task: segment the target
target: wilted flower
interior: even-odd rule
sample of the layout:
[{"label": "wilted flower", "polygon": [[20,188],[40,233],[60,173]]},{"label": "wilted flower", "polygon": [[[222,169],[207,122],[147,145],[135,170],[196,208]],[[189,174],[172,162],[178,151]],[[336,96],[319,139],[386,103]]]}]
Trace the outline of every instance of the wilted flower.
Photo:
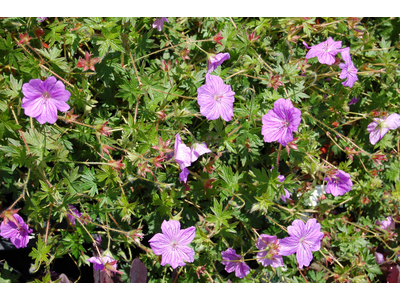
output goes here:
[{"label": "wilted flower", "polygon": [[29,241],[29,237],[28,234],[32,233],[33,230],[29,228],[27,224],[25,224],[24,220],[17,214],[13,214],[13,218],[18,222],[16,223],[10,219],[5,223],[4,219],[0,225],[0,235],[4,238],[10,238],[12,243],[17,249],[26,247]]},{"label": "wilted flower", "polygon": [[381,264],[385,262],[385,258],[383,254],[378,252],[375,252],[375,259],[377,263],[377,264]]},{"label": "wilted flower", "polygon": [[287,229],[290,236],[280,240],[280,255],[287,256],[296,253],[296,257],[299,264],[299,268],[302,268],[304,266],[308,267],[313,258],[312,252],[318,251],[321,246],[321,241],[324,236],[324,233],[320,231],[321,227],[319,223],[314,218],[308,220],[306,224],[300,220],[294,220],[291,227],[289,225]]},{"label": "wilted flower", "polygon": [[108,162],[112,168],[113,168],[118,171],[121,176],[121,174],[120,169],[126,166],[124,165],[126,164],[122,163],[122,157],[120,160],[116,161],[112,159]]},{"label": "wilted flower", "polygon": [[375,164],[380,165],[382,165],[382,161],[388,161],[388,160],[385,155],[380,153],[380,151],[379,151],[376,153],[371,155],[371,158]]},{"label": "wilted flower", "polygon": [[111,132],[109,130],[113,129],[107,126],[105,125],[107,125],[109,121],[104,122],[106,123],[96,125],[95,128],[101,135],[106,136],[110,136],[111,134]]},{"label": "wilted flower", "polygon": [[[318,61],[322,64],[332,65],[335,61],[335,57],[337,53],[341,51],[340,48],[342,46],[342,42],[340,41],[335,42],[330,36],[326,41],[319,44],[311,47],[306,56],[307,60],[308,59],[318,56]],[[305,43],[304,41],[303,43],[307,47]]]},{"label": "wilted flower", "polygon": [[172,66],[171,60],[169,60],[167,64],[164,59],[163,61],[162,59],[161,69],[166,72],[170,71],[171,70],[171,66]]},{"label": "wilted flower", "polygon": [[255,36],[255,31],[254,31],[250,34],[249,34],[246,32],[247,37],[250,42],[253,42],[259,39],[260,38],[259,34],[258,36]]},{"label": "wilted flower", "polygon": [[69,220],[73,226],[76,226],[76,222],[75,219],[78,218],[79,218],[83,215],[72,205],[68,204],[69,208],[70,208],[67,213],[67,216]]},{"label": "wilted flower", "polygon": [[193,249],[188,246],[191,243],[195,236],[195,232],[196,228],[193,226],[183,230],[180,229],[180,222],[174,220],[166,221],[164,220],[161,226],[162,232],[155,235],[149,240],[150,245],[155,255],[162,255],[161,265],[164,266],[169,263],[173,269],[177,268],[179,266],[184,266],[186,265],[185,261],[190,263],[194,261],[194,257],[195,253]]},{"label": "wilted flower", "polygon": [[157,18],[152,25],[153,28],[157,28],[159,30],[157,31],[162,31],[163,26],[164,22],[165,22],[169,23],[168,19],[165,17],[160,17],[162,18]]},{"label": "wilted flower", "polygon": [[350,149],[346,146],[345,148],[348,155],[351,160],[353,161],[353,155],[357,155],[363,151],[355,151],[355,147],[352,147],[352,149]]},{"label": "wilted flower", "polygon": [[298,139],[297,137],[293,139],[293,141],[287,143],[286,148],[286,149],[288,153],[289,155],[290,153],[290,148],[296,150],[298,150],[297,144],[296,144]]},{"label": "wilted flower", "polygon": [[342,57],[345,62],[346,63],[340,63],[338,67],[342,69],[340,76],[338,77],[341,79],[345,79],[346,77],[346,81],[342,82],[342,86],[347,86],[351,88],[358,79],[357,74],[358,69],[356,69],[351,59],[350,54],[350,48],[348,47],[343,49],[342,49],[341,53]]},{"label": "wilted flower", "polygon": [[389,116],[383,119],[379,118],[374,118],[372,123],[368,124],[367,130],[370,134],[369,140],[372,145],[375,145],[378,141],[382,139],[387,132],[391,129],[397,129],[400,125],[400,115],[396,113],[394,113]]},{"label": "wilted flower", "polygon": [[101,148],[102,152],[104,152],[108,154],[109,155],[110,155],[109,150],[115,150],[115,149],[107,145],[103,144],[102,144]]},{"label": "wilted flower", "polygon": [[30,39],[31,39],[29,35],[27,34],[29,33],[25,33],[23,34],[19,33],[20,41],[16,44],[20,45],[21,44],[25,44],[29,43]]},{"label": "wilted flower", "polygon": [[212,72],[226,60],[230,58],[230,54],[228,53],[219,53],[217,54],[211,54],[208,56],[207,67],[207,73],[211,73]]},{"label": "wilted flower", "polygon": [[202,86],[197,89],[197,101],[200,106],[200,110],[201,114],[207,118],[207,120],[214,120],[220,117],[226,121],[231,121],[233,116],[233,105],[235,92],[232,91],[230,85],[225,85],[220,77],[214,75],[206,74],[206,84]]},{"label": "wilted flower", "polygon": [[179,134],[176,134],[175,144],[174,149],[174,156],[175,160],[178,164],[180,167],[182,171],[179,176],[180,176],[180,181],[184,181],[184,183],[186,183],[189,172],[187,168],[191,165],[191,158],[192,154],[191,153],[191,149],[183,143],[182,142],[180,137]]},{"label": "wilted flower", "polygon": [[269,75],[269,81],[267,87],[274,87],[272,88],[276,91],[277,90],[279,86],[283,86],[282,80],[282,76],[277,74],[273,76],[271,72]]},{"label": "wilted flower", "polygon": [[376,221],[376,224],[380,226],[381,229],[388,231],[394,230],[395,228],[395,223],[391,216],[389,216],[385,219],[387,220],[380,221]]},{"label": "wilted flower", "polygon": [[188,55],[190,51],[189,49],[185,48],[184,49],[180,51],[180,55],[183,60],[190,59]]},{"label": "wilted flower", "polygon": [[359,101],[359,97],[353,97],[348,103],[348,105],[352,105],[357,103]]},{"label": "wilted flower", "polygon": [[281,98],[274,102],[274,108],[262,117],[262,122],[263,124],[261,133],[264,135],[264,141],[270,143],[274,141],[277,141],[285,147],[289,141],[290,143],[293,139],[293,132],[297,131],[299,125],[301,121],[301,111],[293,106],[292,102],[288,99],[286,100]]},{"label": "wilted flower", "polygon": [[78,115],[73,114],[74,109],[70,109],[72,110],[65,112],[65,122],[68,123],[72,123],[76,121],[76,119],[80,116]]},{"label": "wilted flower", "polygon": [[304,59],[306,58],[302,59],[301,59],[298,61],[297,68],[298,69],[302,72],[302,77],[305,73],[307,68],[311,66],[311,65],[308,64],[308,59]]},{"label": "wilted flower", "polygon": [[100,61],[100,58],[91,58],[91,53],[85,51],[85,59],[81,58],[80,59],[77,64],[78,69],[79,68],[83,68],[83,71],[85,71],[89,69],[93,71],[95,71],[95,69],[94,65]]},{"label": "wilted flower", "polygon": [[216,43],[220,44],[222,47],[222,43],[220,41],[224,38],[221,36],[221,32],[220,32],[215,36],[213,37],[213,41]]},{"label": "wilted flower", "polygon": [[337,169],[338,170],[334,170],[328,171],[327,175],[328,176],[323,179],[328,181],[325,191],[328,193],[330,193],[334,196],[343,195],[347,192],[351,190],[351,187],[353,184],[350,178],[349,174],[341,170]]},{"label": "wilted flower", "polygon": [[236,250],[231,249],[233,248],[229,248],[225,251],[222,251],[221,254],[223,260],[222,263],[225,267],[226,272],[231,273],[235,270],[235,276],[239,278],[243,278],[247,276],[250,272],[250,267],[242,260],[241,256],[236,254]]},{"label": "wilted flower", "polygon": [[23,84],[22,89],[24,96],[21,107],[23,108],[26,115],[35,118],[41,125],[47,122],[51,124],[55,123],[57,119],[57,110],[64,112],[68,111],[70,107],[66,102],[70,99],[71,93],[65,89],[64,85],[61,81],[57,81],[55,77],[52,76],[44,81],[37,79],[32,79],[27,83]]},{"label": "wilted flower", "polygon": [[121,271],[117,271],[117,261],[107,255],[106,255],[102,257],[96,257],[94,256],[88,259],[87,261],[94,264],[94,269],[96,270],[105,271],[110,277],[111,275],[111,271],[114,273],[122,274],[122,272]]},{"label": "wilted flower", "polygon": [[279,253],[279,241],[276,236],[272,236],[265,234],[261,234],[257,240],[255,245],[258,249],[263,251],[257,253],[257,261],[261,263],[266,268],[269,264],[274,268],[284,266],[282,257]]},{"label": "wilted flower", "polygon": [[191,147],[191,162],[193,162],[197,160],[199,156],[200,156],[206,153],[210,153],[212,151],[207,147],[206,143],[194,143]]}]

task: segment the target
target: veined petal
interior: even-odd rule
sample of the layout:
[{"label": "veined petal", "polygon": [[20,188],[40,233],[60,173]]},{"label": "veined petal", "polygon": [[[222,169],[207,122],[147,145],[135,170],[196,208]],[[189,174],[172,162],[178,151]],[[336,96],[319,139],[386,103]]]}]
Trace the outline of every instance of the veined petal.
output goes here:
[{"label": "veined petal", "polygon": [[175,240],[178,235],[180,231],[180,222],[178,221],[173,220],[167,221],[164,220],[161,226],[162,231],[163,235],[164,235],[171,241]]},{"label": "veined petal", "polygon": [[300,243],[300,244],[297,250],[296,257],[299,264],[299,268],[301,268],[304,266],[308,267],[313,258],[312,252],[311,251],[308,245],[304,243]]},{"label": "veined petal", "polygon": [[185,246],[191,243],[193,240],[195,236],[196,227],[192,226],[188,228],[183,230],[180,230],[179,234],[177,236],[177,241],[180,246]]}]

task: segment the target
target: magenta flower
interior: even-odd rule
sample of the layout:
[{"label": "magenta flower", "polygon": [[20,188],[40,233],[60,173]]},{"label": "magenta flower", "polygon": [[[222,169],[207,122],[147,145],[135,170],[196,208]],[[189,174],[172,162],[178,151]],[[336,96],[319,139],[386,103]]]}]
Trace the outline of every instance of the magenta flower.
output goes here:
[{"label": "magenta flower", "polygon": [[180,137],[179,134],[176,134],[175,144],[174,149],[175,149],[174,154],[175,161],[177,162],[180,167],[182,171],[180,174],[180,181],[184,181],[186,183],[189,172],[187,168],[191,165],[191,158],[192,154],[191,153],[191,149],[183,143],[182,142]]},{"label": "magenta flower", "polygon": [[347,192],[351,190],[351,187],[353,184],[348,173],[338,169],[339,170],[335,170],[328,172],[327,176],[323,179],[328,181],[326,187],[325,192],[330,193],[334,196],[343,195]]},{"label": "magenta flower", "polygon": [[352,105],[357,103],[359,101],[359,97],[353,97],[348,103],[348,105]]},{"label": "magenta flower", "polygon": [[220,117],[226,121],[230,121],[234,115],[233,110],[233,104],[235,100],[234,98],[235,92],[232,91],[230,85],[225,85],[220,77],[214,75],[206,74],[206,84],[198,88],[197,91],[198,94],[197,101],[200,106],[201,115],[205,116],[209,120],[214,120]]},{"label": "magenta flower", "polygon": [[200,156],[206,153],[210,153],[212,151],[207,147],[206,143],[194,143],[191,147],[191,162],[195,162],[198,158]]},{"label": "magenta flower", "polygon": [[300,268],[304,266],[308,267],[313,258],[312,252],[318,251],[321,246],[321,241],[324,235],[324,233],[320,231],[321,227],[319,223],[314,218],[308,220],[306,225],[302,220],[293,220],[292,226],[288,226],[288,232],[290,236],[280,240],[280,255],[287,256],[296,253],[296,257]]},{"label": "magenta flower", "polygon": [[257,253],[257,261],[261,263],[266,268],[269,264],[274,268],[284,266],[282,257],[279,253],[279,241],[276,236],[272,236],[265,234],[261,234],[257,240],[255,245],[258,249],[263,251]]},{"label": "magenta flower", "polygon": [[358,69],[356,69],[351,59],[350,54],[350,48],[348,47],[343,49],[342,49],[341,53],[342,57],[345,62],[346,63],[340,63],[338,67],[342,69],[340,76],[338,77],[341,79],[345,79],[346,77],[346,81],[342,82],[342,86],[347,86],[351,88],[358,79],[357,74]]},{"label": "magenta flower", "polygon": [[190,263],[194,261],[194,257],[195,253],[193,249],[188,246],[191,243],[195,236],[195,227],[193,226],[183,230],[180,230],[180,222],[174,220],[166,221],[164,220],[161,226],[162,232],[155,235],[149,240],[150,245],[155,255],[162,255],[161,265],[164,266],[169,263],[173,269],[179,266],[184,266],[186,265],[185,261]]},{"label": "magenta flower", "polygon": [[250,272],[250,267],[242,260],[241,256],[236,254],[236,250],[231,249],[233,248],[229,248],[225,251],[220,252],[223,260],[221,264],[225,265],[225,270],[229,273],[235,271],[235,276],[239,278],[243,278],[247,276]]},{"label": "magenta flower", "polygon": [[228,53],[219,53],[217,54],[210,54],[208,58],[207,67],[207,73],[211,73],[212,72],[226,60],[230,58],[230,54]]},{"label": "magenta flower", "polygon": [[[290,194],[288,190],[286,189],[284,189],[285,195],[281,195],[281,200],[285,202],[286,202],[286,199],[290,199]],[[278,177],[277,177],[280,182],[283,183],[285,180],[285,176],[283,175],[278,175]]]},{"label": "magenta flower", "polygon": [[270,143],[274,141],[277,141],[284,146],[289,142],[293,141],[293,132],[296,132],[301,121],[301,111],[293,106],[292,102],[288,99],[286,100],[282,98],[276,100],[274,104],[274,108],[262,117],[262,122],[263,124],[261,133],[264,135],[264,141]]},{"label": "magenta flower", "polygon": [[168,19],[165,17],[160,17],[162,18],[157,18],[152,25],[153,28],[157,28],[159,30],[157,31],[162,31],[164,22],[165,22],[169,23]]},{"label": "magenta flower", "polygon": [[32,79],[27,83],[23,84],[22,89],[24,96],[22,100],[22,107],[26,115],[35,118],[41,125],[47,122],[51,124],[55,123],[57,119],[57,110],[64,112],[68,111],[70,107],[66,102],[70,99],[71,93],[65,89],[64,85],[61,81],[57,81],[55,77],[52,76],[44,81],[37,79]]},{"label": "magenta flower", "polygon": [[[307,60],[308,59],[318,56],[318,61],[322,64],[332,65],[335,61],[335,57],[337,53],[341,51],[340,48],[342,46],[342,42],[341,41],[335,42],[330,36],[326,41],[314,46],[311,46],[311,48],[308,52],[306,56]],[[302,43],[306,45],[304,42]]]},{"label": "magenta flower", "polygon": [[79,218],[83,215],[72,205],[68,204],[70,210],[68,210],[67,216],[69,220],[73,226],[76,226],[76,222],[75,219],[78,218]]},{"label": "magenta flower", "polygon": [[117,271],[117,261],[107,255],[106,255],[102,257],[96,257],[94,256],[88,259],[87,261],[94,264],[94,269],[97,270],[104,271],[109,275],[111,275],[110,271],[114,272],[115,273],[122,274],[122,272],[121,271]]},{"label": "magenta flower", "polygon": [[387,220],[380,221],[376,221],[376,224],[381,226],[380,227],[380,228],[387,231],[390,231],[395,229],[395,223],[391,216],[389,216],[385,219]]},{"label": "magenta flower", "polygon": [[372,145],[375,145],[378,141],[382,139],[387,132],[391,129],[397,129],[400,125],[400,115],[396,113],[394,113],[389,116],[383,119],[375,118],[374,117],[373,122],[368,125],[367,130],[370,134],[369,140]]},{"label": "magenta flower", "polygon": [[37,17],[38,22],[41,23],[45,21],[48,17]]},{"label": "magenta flower", "polygon": [[25,224],[24,220],[17,214],[12,215],[18,223],[17,224],[11,220],[8,221],[6,225],[4,221],[0,224],[0,235],[4,238],[9,238],[13,244],[17,249],[26,247],[29,241],[29,237],[28,234],[32,233],[33,230],[29,228],[27,224]]}]

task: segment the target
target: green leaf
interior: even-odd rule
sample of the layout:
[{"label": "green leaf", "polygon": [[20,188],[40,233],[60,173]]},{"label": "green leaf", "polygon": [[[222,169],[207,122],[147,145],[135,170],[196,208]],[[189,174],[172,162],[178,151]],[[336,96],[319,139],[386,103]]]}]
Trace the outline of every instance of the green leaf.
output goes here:
[{"label": "green leaf", "polygon": [[37,245],[37,248],[32,248],[32,252],[28,255],[31,257],[35,260],[35,268],[34,272],[38,271],[40,266],[42,262],[49,263],[48,256],[49,253],[52,246],[53,245],[48,245],[46,246],[44,241],[39,234]]}]

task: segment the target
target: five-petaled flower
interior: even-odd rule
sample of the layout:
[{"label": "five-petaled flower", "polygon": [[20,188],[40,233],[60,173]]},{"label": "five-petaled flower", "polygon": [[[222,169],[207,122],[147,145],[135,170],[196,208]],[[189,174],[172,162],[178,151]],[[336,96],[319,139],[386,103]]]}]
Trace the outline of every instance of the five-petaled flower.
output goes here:
[{"label": "five-petaled flower", "polygon": [[88,52],[85,52],[85,59],[81,58],[80,59],[77,64],[78,69],[79,68],[83,68],[83,71],[85,71],[89,69],[93,71],[95,71],[95,69],[94,65],[100,61],[100,58],[91,58],[91,56],[92,54]]},{"label": "five-petaled flower", "polygon": [[[311,46],[306,56],[307,59],[309,59],[317,56],[319,62],[322,64],[332,65],[335,61],[335,55],[341,51],[340,49],[342,45],[342,42],[340,41],[335,42],[330,36],[326,41],[314,46]],[[306,47],[307,44],[304,41],[303,43]]]},{"label": "five-petaled flower", "polygon": [[235,100],[234,98],[235,92],[233,92],[230,85],[225,85],[220,77],[214,75],[206,74],[206,84],[202,86],[197,89],[197,101],[200,106],[200,113],[208,119],[206,120],[215,120],[220,117],[226,121],[231,121],[234,115],[233,110],[233,104]]},{"label": "five-petaled flower", "polygon": [[374,118],[372,123],[371,123],[367,126],[367,130],[370,134],[369,140],[372,145],[375,145],[378,141],[382,139],[387,132],[391,129],[397,129],[400,125],[400,115],[396,113],[394,113],[389,116],[385,118]]},{"label": "five-petaled flower", "polygon": [[111,271],[114,273],[122,274],[122,272],[121,271],[117,271],[117,261],[107,255],[102,256],[104,257],[98,257],[94,256],[88,259],[87,261],[94,264],[94,269],[96,270],[105,271],[110,277],[111,275]]},{"label": "five-petaled flower", "polygon": [[351,187],[353,184],[350,178],[349,174],[341,170],[337,169],[338,170],[330,170],[327,172],[327,176],[323,179],[328,181],[326,187],[325,192],[330,193],[334,196],[343,195],[347,192],[351,190]]},{"label": "five-petaled flower", "polygon": [[284,146],[289,142],[293,141],[293,132],[296,132],[301,121],[301,111],[294,107],[290,99],[285,99],[281,98],[274,102],[274,108],[262,117],[262,122],[263,124],[261,133],[264,135],[264,141],[270,143],[274,141],[277,141]]},{"label": "five-petaled flower", "polygon": [[162,18],[157,18],[152,25],[153,28],[157,28],[159,30],[157,31],[162,31],[164,22],[165,22],[169,23],[168,19],[165,17],[160,17]]},{"label": "five-petaled flower", "polygon": [[66,103],[72,94],[67,90],[65,90],[65,86],[61,81],[57,81],[55,77],[52,76],[44,81],[37,79],[32,79],[27,83],[23,84],[22,89],[24,96],[22,100],[22,107],[27,116],[35,118],[41,125],[47,122],[51,124],[55,123],[57,119],[57,110],[64,112],[68,111],[71,107]]},{"label": "five-petaled flower", "polygon": [[29,228],[27,224],[25,224],[24,220],[17,214],[13,214],[13,219],[17,221],[17,223],[10,219],[5,223],[4,219],[0,225],[0,235],[4,238],[10,238],[11,241],[16,248],[25,248],[29,242],[29,238],[28,234],[32,233],[33,230]]},{"label": "five-petaled flower", "polygon": [[265,267],[270,265],[274,268],[281,267],[279,266],[284,266],[282,257],[279,253],[280,244],[279,246],[280,239],[279,241],[276,236],[272,236],[265,234],[261,234],[257,240],[255,246],[260,250],[264,250],[257,253],[257,261]]},{"label": "five-petaled flower", "polygon": [[235,270],[235,276],[239,278],[243,278],[247,276],[250,272],[250,267],[243,261],[241,256],[236,254],[236,250],[232,249],[233,248],[229,248],[225,251],[222,251],[221,254],[223,260],[222,263],[225,267],[226,272],[231,273]]},{"label": "five-petaled flower", "polygon": [[308,267],[313,258],[312,252],[318,251],[321,246],[321,241],[324,236],[324,233],[320,231],[321,227],[319,223],[314,218],[308,220],[306,225],[302,220],[294,220],[291,227],[289,225],[287,229],[290,236],[280,240],[280,255],[287,256],[296,253],[296,257],[300,268],[304,266]]},{"label": "five-petaled flower", "polygon": [[376,224],[380,226],[381,229],[386,231],[390,231],[395,229],[395,223],[391,216],[388,216],[385,220],[381,221],[376,221]]},{"label": "five-petaled flower", "polygon": [[185,261],[190,263],[194,261],[195,251],[187,245],[191,243],[195,236],[196,227],[192,226],[186,229],[181,230],[179,221],[172,220],[168,221],[164,220],[161,226],[162,232],[155,235],[149,240],[150,245],[155,255],[162,255],[161,265],[164,266],[169,263],[173,269],[177,268],[179,266],[184,266],[186,265]]},{"label": "five-petaled flower", "polygon": [[230,54],[228,53],[220,53],[216,54],[209,54],[207,64],[207,73],[211,73],[212,72],[226,60],[230,58]]},{"label": "five-petaled flower", "polygon": [[351,59],[350,54],[350,48],[348,47],[343,49],[342,49],[341,53],[342,57],[345,62],[346,63],[340,63],[338,67],[342,69],[340,76],[338,77],[341,79],[346,79],[342,84],[343,86],[347,86],[351,88],[358,79],[357,74],[358,69],[356,69]]}]

